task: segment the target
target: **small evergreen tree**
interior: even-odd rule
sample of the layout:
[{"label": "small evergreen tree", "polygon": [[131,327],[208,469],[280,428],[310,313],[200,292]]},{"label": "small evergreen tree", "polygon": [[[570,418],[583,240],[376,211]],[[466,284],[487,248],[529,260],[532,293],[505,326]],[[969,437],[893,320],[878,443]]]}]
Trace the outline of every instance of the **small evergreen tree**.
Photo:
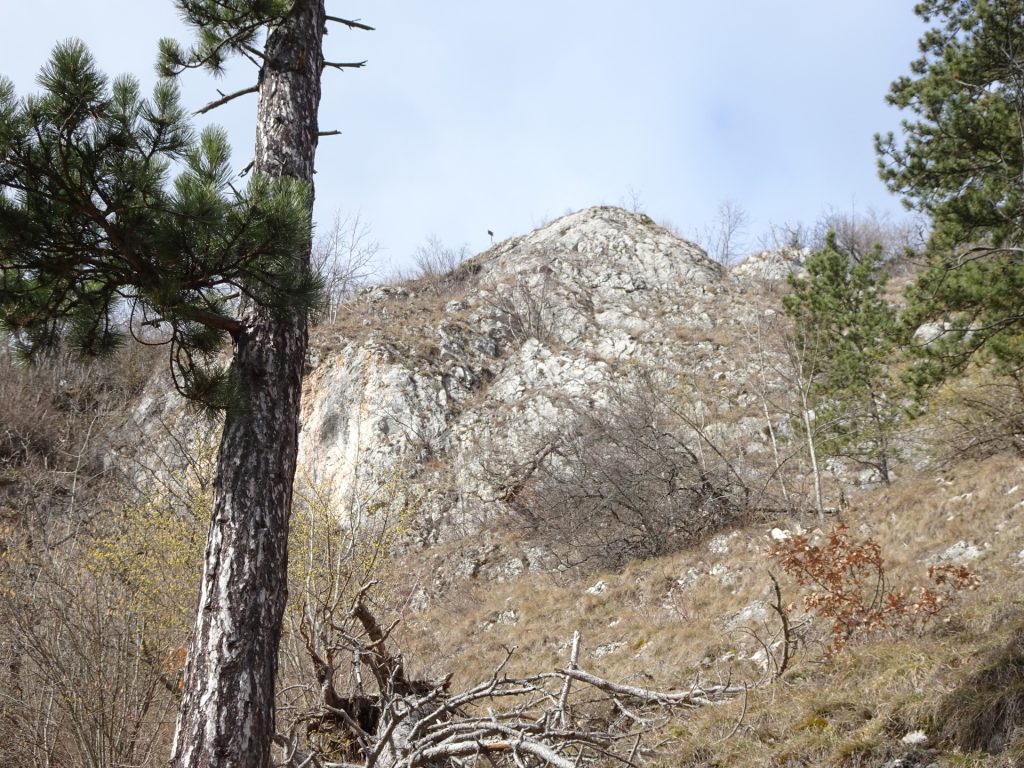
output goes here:
[{"label": "small evergreen tree", "polygon": [[893,82],[887,101],[910,114],[902,124],[902,141],[891,134],[875,137],[881,175],[891,190],[902,196],[905,204],[933,218],[933,231],[927,251],[928,268],[909,293],[908,320],[914,328],[929,320],[942,322],[943,334],[920,347],[924,364],[919,369],[921,383],[934,383],[959,370],[979,351],[1011,373],[1024,365],[1024,142],[1024,0],[924,0],[914,10],[930,27],[920,41],[921,56],[911,64],[911,74]]},{"label": "small evergreen tree", "polygon": [[857,260],[838,245],[835,233],[828,233],[824,247],[806,260],[806,277],[789,277],[792,293],[782,298],[784,310],[794,323],[795,347],[814,359],[801,366],[808,374],[807,388],[814,411],[815,444],[823,454],[833,457],[845,457],[874,468],[884,482],[889,482],[889,461],[892,455],[892,438],[899,416],[899,403],[893,396],[893,383],[889,374],[889,363],[898,343],[898,327],[896,313],[882,296],[885,280],[879,269],[883,255],[879,246]]}]

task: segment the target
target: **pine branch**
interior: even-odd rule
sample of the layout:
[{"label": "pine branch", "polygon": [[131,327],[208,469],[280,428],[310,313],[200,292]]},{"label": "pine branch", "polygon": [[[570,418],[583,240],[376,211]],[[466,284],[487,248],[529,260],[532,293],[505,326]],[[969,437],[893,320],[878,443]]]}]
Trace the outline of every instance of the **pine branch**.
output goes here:
[{"label": "pine branch", "polygon": [[375,28],[362,23],[356,20],[351,20],[329,15],[326,17],[327,21],[338,23],[346,26],[352,29],[358,29],[368,31],[375,31]]},{"label": "pine branch", "polygon": [[366,59],[360,62],[333,62],[325,61],[324,66],[341,70],[348,68],[363,68],[367,63]]},{"label": "pine branch", "polygon": [[259,63],[255,60],[261,60],[265,61],[266,57],[264,53],[258,49],[248,44],[241,45],[243,51],[252,55],[254,63]]},{"label": "pine branch", "polygon": [[228,103],[233,100],[242,96],[258,92],[260,86],[254,85],[249,87],[224,96],[222,98],[209,103],[194,113],[196,115],[205,114]]}]

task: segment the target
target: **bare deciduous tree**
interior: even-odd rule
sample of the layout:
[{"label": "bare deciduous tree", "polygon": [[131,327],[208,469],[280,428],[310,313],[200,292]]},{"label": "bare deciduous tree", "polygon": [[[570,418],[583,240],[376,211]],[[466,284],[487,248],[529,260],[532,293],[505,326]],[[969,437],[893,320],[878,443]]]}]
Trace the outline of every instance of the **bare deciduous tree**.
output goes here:
[{"label": "bare deciduous tree", "polygon": [[745,254],[745,239],[749,218],[745,209],[731,198],[727,198],[719,203],[714,221],[703,228],[694,238],[712,259],[725,266],[730,266],[741,260]]},{"label": "bare deciduous tree", "polygon": [[379,251],[379,244],[372,237],[371,229],[358,213],[343,216],[337,212],[329,229],[316,239],[311,254],[311,267],[322,279],[324,286],[324,306],[319,316],[312,318],[313,322],[335,322],[340,306],[364,285],[373,272],[373,265]]}]

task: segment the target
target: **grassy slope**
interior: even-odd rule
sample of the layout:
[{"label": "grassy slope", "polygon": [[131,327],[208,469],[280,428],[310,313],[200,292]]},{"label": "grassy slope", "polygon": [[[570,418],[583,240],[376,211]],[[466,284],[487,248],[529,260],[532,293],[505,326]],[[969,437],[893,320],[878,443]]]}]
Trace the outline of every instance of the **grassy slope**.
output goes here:
[{"label": "grassy slope", "polygon": [[[935,712],[943,697],[977,669],[1024,621],[1023,568],[1017,564],[1024,534],[1024,467],[1016,456],[1004,455],[942,471],[926,471],[856,497],[844,518],[854,533],[873,536],[882,546],[890,581],[908,588],[925,582],[925,559],[962,540],[983,547],[984,555],[970,564],[983,581],[979,590],[965,594],[947,622],[935,622],[924,631],[868,637],[825,661],[826,626],[820,621],[808,630],[794,664],[780,681],[752,688],[745,699],[695,711],[666,728],[665,765],[720,766],[876,766],[913,750],[899,741],[907,733],[921,728],[932,737],[921,764],[988,766],[1016,765],[1013,748],[998,755],[963,753],[939,736]],[[696,679],[758,682],[763,672],[749,657],[778,629],[770,611],[757,615],[757,603],[771,598],[768,570],[780,571],[771,558],[771,529],[802,526],[814,533],[817,519],[761,520],[674,556],[631,565],[624,573],[593,576],[582,582],[548,576],[529,576],[510,583],[472,583],[440,604],[407,618],[403,641],[411,661],[431,660],[427,672],[455,671],[455,686],[483,678],[502,655],[502,646],[517,646],[517,671],[538,671],[564,664],[572,631],[579,628],[585,638],[581,666],[612,678],[669,688],[688,688]],[[781,588],[796,621],[803,614],[798,586],[784,576]],[[992,700],[982,705],[981,720],[991,720]],[[606,587],[601,595],[586,592],[600,580]],[[755,611],[736,615],[753,604]]]}]

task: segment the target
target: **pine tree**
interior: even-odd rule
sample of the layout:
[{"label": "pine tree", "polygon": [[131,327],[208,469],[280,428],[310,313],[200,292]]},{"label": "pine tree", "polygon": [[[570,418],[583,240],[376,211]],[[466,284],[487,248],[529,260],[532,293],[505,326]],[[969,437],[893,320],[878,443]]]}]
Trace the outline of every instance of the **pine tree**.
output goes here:
[{"label": "pine tree", "polygon": [[889,374],[889,363],[897,346],[899,328],[895,312],[882,296],[885,280],[881,273],[882,251],[878,246],[858,260],[838,245],[835,233],[828,233],[824,247],[806,260],[806,277],[789,277],[792,293],[782,298],[784,310],[794,323],[795,348],[803,352],[802,370],[806,372],[808,398],[814,405],[815,444],[828,456],[850,458],[875,469],[883,482],[889,482],[889,462],[892,455],[892,437],[900,413]]},{"label": "pine tree", "polygon": [[[0,86],[0,317],[29,357],[66,341],[89,353],[107,350],[118,343],[118,314],[129,311],[135,324],[149,325],[171,344],[174,379],[186,396],[225,410],[211,520],[195,629],[189,651],[172,761],[175,766],[269,766],[274,728],[273,702],[278,646],[286,597],[287,535],[297,451],[302,370],[307,346],[307,317],[319,290],[309,267],[313,169],[319,134],[317,116],[324,68],[361,65],[325,62],[321,43],[329,20],[365,30],[365,25],[325,15],[324,0],[175,0],[186,22],[197,31],[197,43],[187,48],[173,41],[161,42],[160,72],[169,78],[195,67],[219,73],[231,57],[241,55],[259,65],[258,84],[214,102],[258,92],[256,149],[251,181],[240,191],[231,177],[226,136],[215,128],[193,135],[172,81],[162,81],[149,100],[141,98],[136,80],[124,76],[109,84],[80,42],[60,45],[39,77],[43,95],[18,101],[9,81]],[[215,357],[229,339],[233,353],[229,368],[218,369]],[[185,169],[172,180],[171,173],[179,161]]]},{"label": "pine tree", "polygon": [[927,249],[928,269],[910,292],[909,319],[915,326],[930,320],[941,322],[946,332],[923,347],[924,365],[919,369],[924,383],[935,382],[962,368],[978,352],[1011,373],[1024,367],[1024,145],[1024,0],[927,0],[917,4],[915,11],[930,27],[920,41],[921,56],[911,64],[911,74],[893,82],[887,101],[910,114],[902,124],[902,140],[891,134],[875,137],[881,174],[890,189],[902,196],[905,204],[932,217],[934,230]]},{"label": "pine tree", "polygon": [[[242,323],[232,315],[235,294],[279,312],[308,309],[317,298],[317,280],[301,259],[309,237],[309,185],[292,179],[257,176],[241,192],[233,187],[227,136],[215,127],[194,135],[174,82],[159,82],[151,100],[142,99],[136,79],[124,76],[109,83],[82,42],[72,41],[58,45],[40,75],[43,94],[19,102],[9,81],[0,81],[0,182],[8,194],[0,197],[0,317],[19,350],[31,360],[65,343],[87,353],[98,354],[116,347],[125,333],[152,329],[148,338],[169,343],[175,383],[186,397],[213,408],[230,405],[230,379],[215,359],[229,337],[242,331]],[[171,183],[170,170],[176,161],[185,168]]]}]

